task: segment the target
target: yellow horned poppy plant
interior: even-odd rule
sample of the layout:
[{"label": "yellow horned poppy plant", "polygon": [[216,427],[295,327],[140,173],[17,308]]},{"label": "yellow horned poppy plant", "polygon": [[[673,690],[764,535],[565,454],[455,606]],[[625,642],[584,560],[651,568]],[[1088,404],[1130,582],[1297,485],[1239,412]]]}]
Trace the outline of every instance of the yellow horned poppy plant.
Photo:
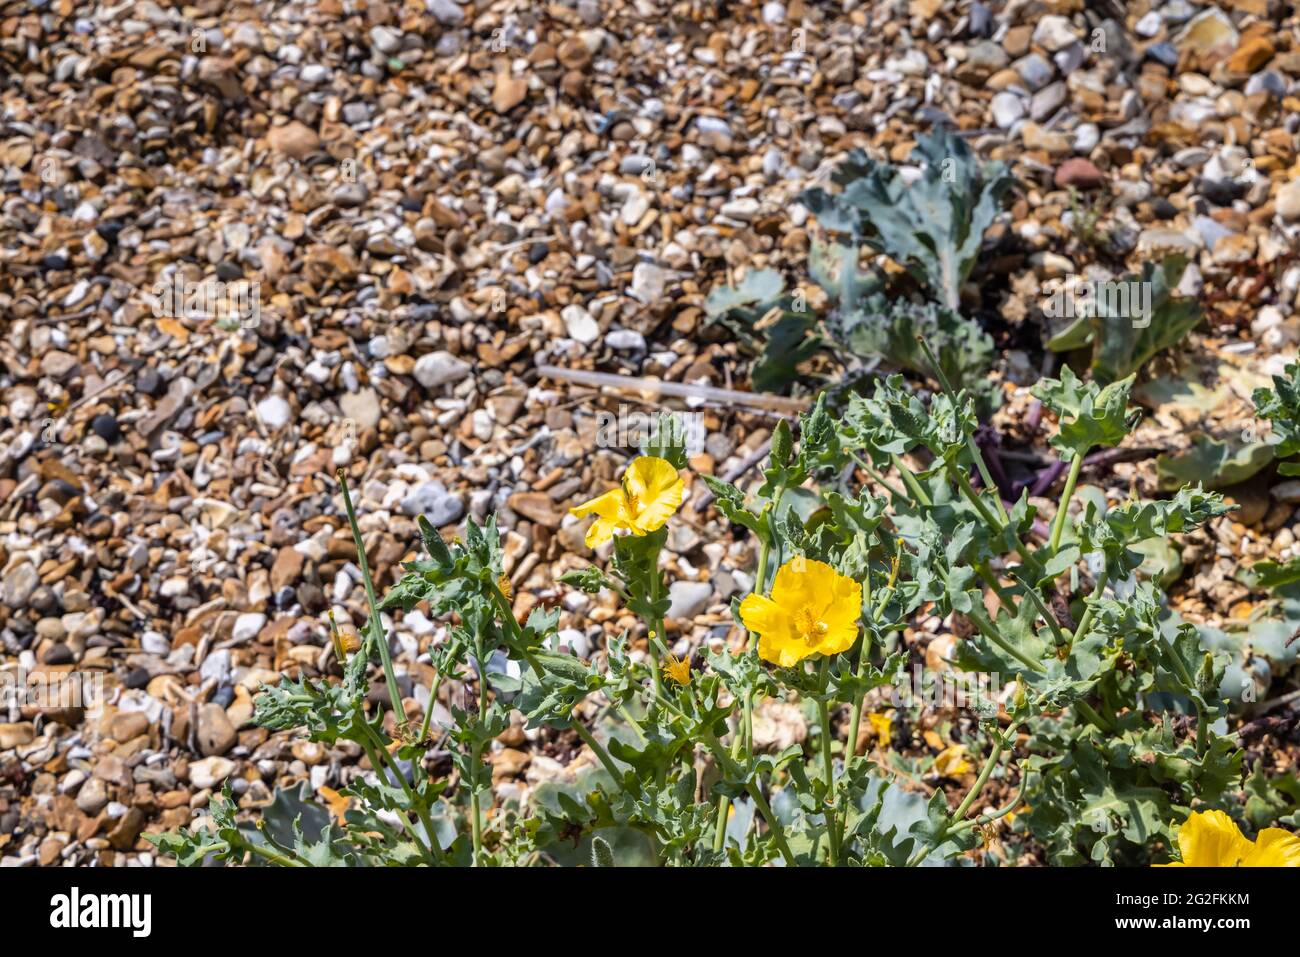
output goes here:
[{"label": "yellow horned poppy plant", "polygon": [[586,546],[594,548],[611,540],[616,532],[623,530],[639,537],[661,528],[680,505],[684,491],[684,483],[671,463],[661,458],[650,456],[640,456],[632,461],[625,473],[620,486],[572,509],[570,513],[579,518],[595,514],[597,519],[588,530],[585,538]]},{"label": "yellow horned poppy plant", "polygon": [[1180,827],[1177,838],[1182,860],[1161,866],[1224,867],[1300,867],[1300,837],[1280,828],[1264,828],[1254,842],[1246,838],[1232,819],[1224,811],[1212,810],[1205,812],[1195,812]]},{"label": "yellow horned poppy plant", "polygon": [[770,598],[754,593],[745,598],[740,607],[740,615],[745,627],[759,635],[759,654],[763,659],[783,667],[791,667],[813,654],[832,655],[848,650],[856,639],[862,608],[862,585],[850,578],[839,574],[829,564],[796,556],[778,570]]}]

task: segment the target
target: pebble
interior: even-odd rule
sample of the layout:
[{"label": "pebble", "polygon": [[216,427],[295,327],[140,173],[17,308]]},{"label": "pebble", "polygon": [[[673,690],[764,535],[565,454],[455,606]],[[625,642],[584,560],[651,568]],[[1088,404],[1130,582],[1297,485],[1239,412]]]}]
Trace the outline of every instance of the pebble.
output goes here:
[{"label": "pebble", "polygon": [[1054,175],[1054,181],[1057,186],[1062,188],[1072,186],[1082,189],[1089,189],[1102,185],[1105,181],[1105,175],[1090,161],[1081,157],[1073,157],[1063,162],[1057,169]]},{"label": "pebble", "polygon": [[235,771],[236,765],[234,761],[223,757],[214,756],[189,763],[189,781],[196,788],[204,790],[218,787]]},{"label": "pebble", "polygon": [[234,745],[237,739],[236,731],[229,719],[224,708],[214,703],[209,703],[199,707],[196,734],[200,752],[205,756],[217,756],[226,754]]},{"label": "pebble", "polygon": [[256,638],[266,624],[267,618],[264,614],[253,612],[241,614],[237,617],[232,628],[231,636],[232,640],[238,643],[244,643]]},{"label": "pebble", "polygon": [[1001,92],[994,96],[991,108],[994,121],[999,128],[1006,129],[1012,126],[1025,115],[1025,108],[1023,98],[1011,92]]},{"label": "pebble", "polygon": [[568,336],[578,342],[587,345],[596,341],[600,334],[599,325],[589,312],[581,306],[576,304],[570,304],[562,310],[562,316]]},{"label": "pebble", "polygon": [[[119,708],[104,724],[77,714],[0,725],[0,782],[0,807],[23,808],[22,828],[2,809],[0,862],[133,864],[139,833],[183,824],[227,775],[251,803],[284,782],[341,785],[357,766],[350,749],[313,746],[250,725],[253,697],[282,674],[322,681],[338,677],[319,622],[329,606],[352,629],[368,615],[334,469],[347,470],[376,578],[385,585],[418,549],[417,514],[445,529],[498,512],[519,617],[542,604],[560,611],[561,645],[594,656],[627,616],[553,581],[569,560],[595,560],[567,509],[615,484],[624,451],[599,446],[594,413],[638,400],[591,393],[540,373],[540,365],[745,389],[751,356],[701,309],[710,292],[754,268],[773,268],[827,315],[807,277],[807,248],[825,229],[797,199],[854,147],[902,163],[920,132],[951,122],[983,158],[1009,162],[1019,181],[987,238],[993,267],[968,288],[973,315],[995,309],[1033,341],[1041,281],[1105,265],[1116,276],[1177,250],[1191,260],[1178,292],[1200,297],[1209,317],[1189,338],[1189,352],[1221,355],[1254,381],[1294,357],[1300,266],[1284,262],[1300,222],[1294,93],[1300,66],[1284,5],[1238,0],[1215,4],[947,3],[710,5],[704,14],[638,0],[575,0],[539,16],[490,3],[339,4],[322,0],[304,17],[270,16],[255,4],[224,25],[202,19],[207,53],[187,51],[183,17],[147,2],[112,17],[17,17],[10,40],[40,33],[39,56],[11,55],[0,163],[9,175],[4,217],[33,241],[6,249],[0,432],[0,500],[18,504],[0,531],[0,665],[90,667],[105,677]],[[672,531],[666,549],[680,651],[734,636],[722,602],[750,590],[754,555],[706,508]],[[154,282],[255,282],[257,313],[242,323],[153,306]],[[706,442],[690,473],[734,468],[772,424],[737,407],[702,406]],[[394,612],[395,665],[403,683],[428,688],[427,640],[443,640],[447,622]],[[100,830],[80,839],[49,799],[88,790]],[[504,744],[530,757],[515,787],[564,767],[528,737]],[[1123,465],[1145,496],[1148,462]],[[1276,281],[1254,296],[1244,278],[1267,271]],[[1016,349],[1001,375],[1037,362]],[[43,158],[60,159],[55,183],[41,179]],[[809,372],[834,376],[820,354]],[[1095,213],[1088,242],[1074,231]],[[1207,599],[1207,618],[1229,614]]]},{"label": "pebble", "polygon": [[292,409],[285,399],[277,395],[272,395],[258,402],[256,407],[258,417],[270,432],[278,431],[286,426],[292,417]]},{"label": "pebble", "polygon": [[402,499],[400,507],[403,514],[414,517],[420,515],[425,515],[433,526],[440,527],[457,522],[463,516],[465,508],[463,500],[458,496],[449,492],[441,482],[430,481],[421,483],[414,488]]},{"label": "pebble", "polygon": [[703,612],[712,599],[712,587],[708,582],[674,581],[669,586],[670,605],[665,617],[678,620],[694,618]]},{"label": "pebble", "polygon": [[1300,220],[1300,178],[1289,180],[1278,192],[1276,198],[1276,213],[1283,221],[1292,222]]},{"label": "pebble", "polygon": [[1033,33],[1033,42],[1043,47],[1050,52],[1056,52],[1076,42],[1077,38],[1068,19],[1062,16],[1048,15],[1039,19]]},{"label": "pebble", "polygon": [[446,351],[438,351],[423,355],[416,361],[413,372],[416,379],[425,389],[434,390],[446,385],[457,383],[469,375],[473,367],[459,358]]}]

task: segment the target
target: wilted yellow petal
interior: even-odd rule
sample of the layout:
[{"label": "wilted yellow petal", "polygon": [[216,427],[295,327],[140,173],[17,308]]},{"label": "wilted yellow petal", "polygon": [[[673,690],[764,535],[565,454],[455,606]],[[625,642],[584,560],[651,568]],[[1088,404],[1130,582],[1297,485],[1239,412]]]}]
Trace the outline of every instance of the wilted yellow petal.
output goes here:
[{"label": "wilted yellow petal", "polygon": [[958,777],[971,771],[972,767],[966,759],[966,748],[962,745],[950,745],[935,757],[934,768],[937,773],[945,777]]},{"label": "wilted yellow petal", "polygon": [[670,653],[667,660],[663,662],[662,669],[667,677],[679,685],[686,686],[690,681],[690,660],[689,655],[680,660]]},{"label": "wilted yellow petal", "polygon": [[345,815],[350,806],[351,798],[342,794],[327,786],[322,786],[317,790],[325,799],[330,812],[341,826],[346,824]]},{"label": "wilted yellow petal", "polygon": [[876,733],[879,745],[883,749],[890,748],[892,741],[892,713],[870,713],[866,716]]}]

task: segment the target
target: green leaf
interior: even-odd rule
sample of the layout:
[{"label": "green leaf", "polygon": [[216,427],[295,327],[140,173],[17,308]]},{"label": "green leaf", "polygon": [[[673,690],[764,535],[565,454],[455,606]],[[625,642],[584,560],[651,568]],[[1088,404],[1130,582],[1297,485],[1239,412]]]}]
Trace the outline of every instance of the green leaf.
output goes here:
[{"label": "green leaf", "polygon": [[[1293,363],[1286,366],[1284,375],[1273,375],[1273,389],[1261,388],[1254,390],[1252,397],[1257,415],[1268,420],[1271,424],[1270,444],[1279,459],[1288,458],[1300,452],[1300,364]],[[1296,474],[1293,470],[1284,474]]]},{"label": "green leaf", "polygon": [[1264,442],[1241,445],[1218,440],[1204,434],[1198,434],[1193,438],[1191,447],[1180,453],[1159,455],[1156,460],[1157,485],[1160,490],[1169,491],[1194,482],[1202,483],[1209,488],[1224,488],[1244,482],[1265,468],[1273,458],[1273,449]]},{"label": "green leaf", "polygon": [[855,242],[863,242],[894,259],[931,290],[935,298],[950,309],[958,308],[961,286],[973,268],[984,234],[1001,207],[1002,198],[1014,181],[1003,163],[982,163],[963,137],[946,130],[920,136],[910,162],[921,167],[920,178],[905,177],[898,167],[873,161],[863,150],[853,150],[831,178],[843,188],[833,195],[817,187],[802,194],[799,200],[817,216],[824,230],[849,234]]},{"label": "green leaf", "polygon": [[1118,445],[1132,430],[1140,416],[1140,411],[1128,412],[1129,397],[1134,380],[1133,376],[1103,387],[1094,382],[1081,382],[1066,365],[1059,379],[1043,379],[1031,392],[1059,417],[1059,430],[1050,443],[1061,451],[1066,461],[1072,460],[1075,455],[1084,455],[1092,447]]},{"label": "green leaf", "polygon": [[926,375],[931,375],[930,364],[918,342],[918,336],[923,337],[938,357],[941,369],[955,388],[967,388],[976,396],[982,411],[991,412],[1000,402],[1000,391],[987,375],[994,362],[994,341],[977,322],[963,317],[952,309],[933,303],[914,303],[902,298],[878,295],[857,303],[852,308],[839,310],[828,324],[830,335],[853,353],[867,359],[881,359],[899,369]]},{"label": "green leaf", "polygon": [[770,269],[749,270],[737,286],[716,286],[705,300],[705,312],[711,316],[718,316],[741,307],[774,303],[781,297],[785,290],[784,280],[778,271]]}]

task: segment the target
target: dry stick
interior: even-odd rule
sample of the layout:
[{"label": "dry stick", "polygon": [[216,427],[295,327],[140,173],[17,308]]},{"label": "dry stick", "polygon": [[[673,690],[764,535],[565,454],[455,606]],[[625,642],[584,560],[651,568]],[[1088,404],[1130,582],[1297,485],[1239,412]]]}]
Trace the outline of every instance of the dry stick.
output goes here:
[{"label": "dry stick", "polygon": [[538,372],[545,377],[598,389],[607,389],[630,394],[642,394],[700,399],[726,407],[738,405],[748,406],[759,411],[769,411],[784,415],[802,413],[811,406],[811,399],[801,399],[713,387],[699,384],[679,383],[647,377],[637,377],[563,368],[551,365],[539,365]]},{"label": "dry stick", "polygon": [[[721,476],[722,481],[733,483],[757,464],[769,455],[771,447],[771,440],[770,438]],[[701,512],[713,501],[714,496],[711,490],[706,490],[694,503],[693,508],[697,513]]]}]

